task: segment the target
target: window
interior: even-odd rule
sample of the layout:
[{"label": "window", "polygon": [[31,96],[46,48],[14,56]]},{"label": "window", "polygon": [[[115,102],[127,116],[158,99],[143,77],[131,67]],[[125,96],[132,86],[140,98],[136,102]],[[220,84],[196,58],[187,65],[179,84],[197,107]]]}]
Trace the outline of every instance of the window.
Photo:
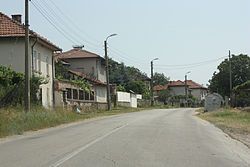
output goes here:
[{"label": "window", "polygon": [[37,52],[35,51],[33,51],[33,70],[36,71],[37,69]]},{"label": "window", "polygon": [[94,100],[94,91],[91,91],[90,96],[90,100]]},{"label": "window", "polygon": [[49,57],[47,55],[46,60],[46,73],[48,77],[50,73],[49,70]]},{"label": "window", "polygon": [[47,88],[47,104],[49,107],[50,103],[50,90],[51,89]]},{"label": "window", "polygon": [[79,100],[84,100],[84,91],[83,90],[79,90]]},{"label": "window", "polygon": [[73,99],[79,100],[78,99],[78,90],[77,89],[73,89]]},{"label": "window", "polygon": [[89,93],[90,92],[85,92],[85,100],[90,100]]},{"label": "window", "polygon": [[41,72],[41,55],[42,54],[38,53],[38,72]]},{"label": "window", "polygon": [[68,88],[66,89],[67,91],[67,99],[72,99],[72,90]]}]

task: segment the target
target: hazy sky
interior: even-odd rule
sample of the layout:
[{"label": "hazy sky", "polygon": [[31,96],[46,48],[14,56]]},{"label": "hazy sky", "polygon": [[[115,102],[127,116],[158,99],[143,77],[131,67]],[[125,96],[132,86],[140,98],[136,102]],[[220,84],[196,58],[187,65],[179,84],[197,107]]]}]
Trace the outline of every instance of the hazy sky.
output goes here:
[{"label": "hazy sky", "polygon": [[[109,35],[116,32],[118,36],[110,38],[108,42],[109,46],[109,55],[114,59],[136,67],[148,74],[150,73],[150,61],[155,58],[160,58],[154,62],[155,72],[164,73],[173,80],[183,80],[186,72],[191,71],[188,78],[205,85],[211,77],[217,66],[224,59],[219,59],[228,55],[229,48],[233,54],[250,54],[250,0],[122,0],[34,0],[30,3],[30,21],[31,29],[46,37],[65,51],[72,48],[72,45],[79,44],[85,45],[85,49],[99,54],[104,56],[103,43],[104,39]],[[2,0],[1,4],[0,11],[8,15],[20,13],[24,15],[24,0]],[[44,17],[50,20],[50,24]],[[44,14],[42,16],[38,10]]]}]

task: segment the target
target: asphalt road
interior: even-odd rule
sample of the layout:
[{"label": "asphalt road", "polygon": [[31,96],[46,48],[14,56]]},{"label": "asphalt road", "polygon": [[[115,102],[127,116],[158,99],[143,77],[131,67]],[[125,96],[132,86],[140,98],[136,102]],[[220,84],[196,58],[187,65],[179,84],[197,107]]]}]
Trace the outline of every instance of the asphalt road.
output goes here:
[{"label": "asphalt road", "polygon": [[95,119],[60,127],[29,133],[25,135],[7,139],[0,141],[0,167],[34,167],[41,166],[48,167],[52,166],[69,167],[110,167],[114,166],[127,167],[226,167],[250,167],[250,150],[243,144],[231,138],[220,130],[209,123],[196,117],[193,109],[171,109],[167,110],[163,109],[124,114],[115,116]]}]

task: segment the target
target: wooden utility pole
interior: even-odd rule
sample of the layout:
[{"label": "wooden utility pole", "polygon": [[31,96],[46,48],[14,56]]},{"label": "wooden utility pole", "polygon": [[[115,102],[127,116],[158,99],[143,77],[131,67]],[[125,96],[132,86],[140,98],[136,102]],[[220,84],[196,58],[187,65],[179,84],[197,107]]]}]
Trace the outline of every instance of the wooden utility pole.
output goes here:
[{"label": "wooden utility pole", "polygon": [[30,110],[30,65],[29,42],[29,0],[25,0],[25,87],[24,102],[25,112],[29,112]]}]

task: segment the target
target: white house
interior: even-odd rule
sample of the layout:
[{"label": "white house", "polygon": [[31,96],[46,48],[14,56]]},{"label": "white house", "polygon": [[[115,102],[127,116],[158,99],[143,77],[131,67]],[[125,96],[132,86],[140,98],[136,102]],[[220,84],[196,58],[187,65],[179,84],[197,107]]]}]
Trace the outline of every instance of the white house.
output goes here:
[{"label": "white house", "polygon": [[[54,76],[54,52],[62,50],[47,39],[43,37],[31,30],[30,31],[30,45],[29,49],[30,55],[30,68],[33,74],[41,76],[45,78],[48,82],[47,84],[41,85],[40,90],[41,100],[43,106],[48,107],[53,106],[54,102],[54,88],[53,84]],[[18,72],[23,72],[24,74],[25,68],[25,38],[24,40],[25,34],[25,30],[21,20],[21,15],[12,15],[12,18],[11,18],[4,14],[0,12],[0,64],[5,66],[9,66],[13,69]]]}]

